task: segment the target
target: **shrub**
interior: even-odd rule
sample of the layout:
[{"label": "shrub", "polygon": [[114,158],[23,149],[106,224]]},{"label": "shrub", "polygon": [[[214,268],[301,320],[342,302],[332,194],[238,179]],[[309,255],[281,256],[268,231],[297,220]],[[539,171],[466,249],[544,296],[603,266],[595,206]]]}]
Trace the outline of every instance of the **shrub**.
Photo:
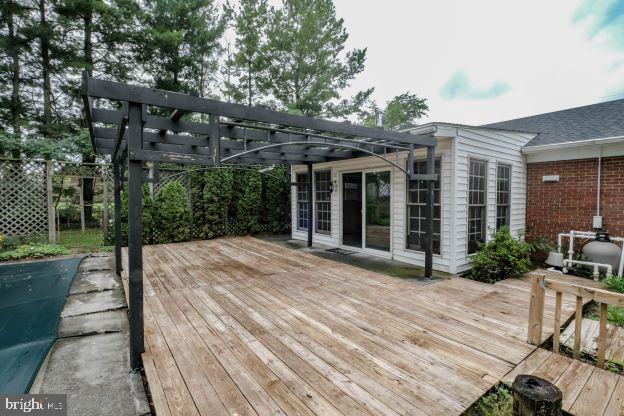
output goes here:
[{"label": "shrub", "polygon": [[0,253],[0,261],[7,261],[28,258],[41,258],[51,256],[58,256],[70,254],[68,250],[62,246],[51,244],[27,244],[25,245],[21,245],[11,250]]},{"label": "shrub", "polygon": [[606,289],[611,291],[620,293],[624,293],[624,277],[620,277],[615,275],[609,275],[603,279],[602,283]]},{"label": "shrub", "polygon": [[[159,243],[177,242],[189,239],[190,223],[190,213],[189,202],[186,190],[179,182],[174,180],[160,188],[155,196],[153,210],[154,238],[154,242]],[[148,225],[144,223],[144,228]]]},{"label": "shrub", "polygon": [[266,226],[266,230],[275,233],[282,232],[290,226],[290,212],[289,208],[290,186],[284,165],[279,165],[262,176],[262,221]]},{"label": "shrub", "polygon": [[203,192],[204,214],[203,234],[204,238],[213,238],[222,235],[226,233],[228,217],[229,205],[232,198],[233,186],[233,174],[231,169],[213,169],[205,172],[204,177],[204,188]]},{"label": "shrub", "polygon": [[491,240],[485,244],[481,244],[478,251],[471,259],[472,269],[468,272],[468,277],[472,279],[489,283],[493,283],[507,278],[520,276],[530,270],[532,265],[529,257],[532,249],[530,244],[518,239],[513,238],[510,233],[508,227],[504,227],[493,233]]},{"label": "shrub", "polygon": [[262,202],[262,182],[260,173],[254,170],[235,171],[235,192],[234,204],[236,222],[241,233],[258,233],[261,229],[261,222],[260,217]]}]

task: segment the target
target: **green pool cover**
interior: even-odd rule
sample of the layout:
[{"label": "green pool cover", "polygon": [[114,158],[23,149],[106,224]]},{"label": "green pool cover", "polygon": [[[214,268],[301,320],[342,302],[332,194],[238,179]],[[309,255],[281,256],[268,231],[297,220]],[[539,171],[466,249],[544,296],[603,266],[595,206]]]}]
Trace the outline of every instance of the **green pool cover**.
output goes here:
[{"label": "green pool cover", "polygon": [[30,387],[42,362],[57,336],[58,321],[80,262],[81,258],[65,259],[0,265],[0,393],[26,393]]}]

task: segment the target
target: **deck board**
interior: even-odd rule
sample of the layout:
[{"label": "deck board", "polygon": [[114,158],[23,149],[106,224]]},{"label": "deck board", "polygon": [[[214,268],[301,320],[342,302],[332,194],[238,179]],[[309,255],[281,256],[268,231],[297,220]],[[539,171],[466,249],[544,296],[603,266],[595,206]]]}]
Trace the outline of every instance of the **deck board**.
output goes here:
[{"label": "deck board", "polygon": [[[292,250],[248,236],[144,247],[145,341],[144,362],[156,412],[160,415],[403,415],[459,415],[494,385],[521,365],[525,370],[536,371],[574,387],[578,384],[569,364],[548,356],[526,342],[530,283],[525,278],[489,285],[462,279],[449,279],[424,286]],[[544,336],[552,335],[552,322],[554,299],[547,295]],[[565,297],[562,319],[573,316],[574,299]],[[609,397],[605,407],[620,409],[621,402]],[[611,380],[611,394],[624,388]],[[600,378],[591,384],[605,383]],[[576,396],[586,393],[580,388]]]}]

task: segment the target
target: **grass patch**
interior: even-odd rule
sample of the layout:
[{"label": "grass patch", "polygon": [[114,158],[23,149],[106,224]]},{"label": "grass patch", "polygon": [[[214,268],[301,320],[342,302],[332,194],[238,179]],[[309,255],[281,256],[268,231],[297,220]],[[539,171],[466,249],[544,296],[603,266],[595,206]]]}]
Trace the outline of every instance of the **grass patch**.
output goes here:
[{"label": "grass patch", "polygon": [[619,277],[615,275],[611,275],[604,278],[602,282],[605,288],[606,289],[615,292],[622,293],[624,294],[624,277]]},{"label": "grass patch", "polygon": [[483,396],[466,412],[466,416],[513,416],[513,397],[510,388],[503,385],[499,385]]},{"label": "grass patch", "polygon": [[6,251],[0,253],[0,261],[7,261],[31,258],[42,258],[52,256],[61,256],[70,254],[69,250],[62,246],[53,244],[40,244],[36,243],[34,244],[29,244],[21,245],[13,249]]},{"label": "grass patch", "polygon": [[76,230],[67,230],[59,232],[58,237],[58,244],[64,247],[74,253],[82,253],[102,251],[102,247],[104,247],[103,242],[102,230],[98,228],[94,228],[90,229],[86,229],[83,234],[80,229]]}]

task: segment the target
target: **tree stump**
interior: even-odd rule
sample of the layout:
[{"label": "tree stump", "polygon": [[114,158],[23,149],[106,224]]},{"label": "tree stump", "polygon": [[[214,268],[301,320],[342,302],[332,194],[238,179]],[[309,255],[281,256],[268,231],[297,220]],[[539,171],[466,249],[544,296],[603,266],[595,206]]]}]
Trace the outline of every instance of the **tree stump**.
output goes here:
[{"label": "tree stump", "polygon": [[551,383],[538,377],[530,375],[518,375],[515,379],[512,386],[514,405],[514,416],[562,416],[562,393],[560,389]]}]

